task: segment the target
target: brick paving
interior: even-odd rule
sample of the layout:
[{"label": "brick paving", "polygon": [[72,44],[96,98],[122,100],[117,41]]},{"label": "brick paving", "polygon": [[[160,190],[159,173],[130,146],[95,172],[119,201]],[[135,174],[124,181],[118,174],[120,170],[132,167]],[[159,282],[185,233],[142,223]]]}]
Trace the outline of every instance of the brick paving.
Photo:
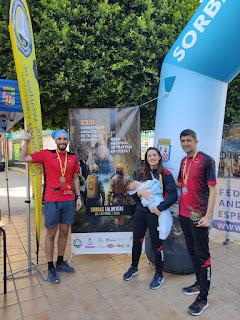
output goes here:
[{"label": "brick paving", "polygon": [[[131,257],[127,254],[109,255],[78,255],[71,258],[71,263],[78,271],[74,274],[61,274],[61,284],[52,285],[42,279],[39,273],[35,271],[17,274],[8,280],[8,295],[3,295],[3,253],[1,245],[0,250],[0,319],[6,320],[25,319],[43,320],[52,319],[59,320],[64,319],[75,320],[101,319],[146,320],[150,319],[167,320],[186,320],[194,318],[185,311],[195,298],[181,294],[181,288],[192,283],[194,279],[194,275],[179,275],[164,273],[165,282],[159,290],[153,291],[149,289],[149,283],[154,272],[153,268],[149,265],[145,255],[142,255],[139,268],[139,276],[128,282],[122,281],[122,275],[129,266]],[[210,242],[213,265],[212,284],[209,297],[210,308],[205,311],[201,317],[205,320],[238,320],[240,312],[240,247],[238,242],[231,243],[227,246],[222,245],[224,235],[214,234]],[[7,249],[8,253],[7,266],[9,272],[27,267],[27,208],[24,202],[25,198],[25,178],[22,174],[9,171],[9,179],[11,203],[11,220],[7,216],[7,206],[4,173],[0,173],[0,201],[2,213],[2,221],[6,223],[5,229],[7,234]],[[43,247],[44,230],[43,228],[39,257],[39,261],[43,272],[47,269]],[[34,221],[32,221],[32,260],[35,261],[35,244]],[[71,257],[70,245],[68,243],[67,252],[67,258]]]}]

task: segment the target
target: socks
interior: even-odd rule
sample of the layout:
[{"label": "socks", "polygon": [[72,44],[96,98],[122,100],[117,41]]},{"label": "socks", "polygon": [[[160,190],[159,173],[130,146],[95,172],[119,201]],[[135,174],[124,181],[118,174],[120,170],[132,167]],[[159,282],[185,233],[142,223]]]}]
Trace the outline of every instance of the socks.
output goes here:
[{"label": "socks", "polygon": [[[48,263],[48,270],[55,269],[55,267],[53,263],[53,261],[49,262]],[[59,264],[63,263],[64,259],[63,261],[63,256],[58,256],[57,263],[58,264]]]},{"label": "socks", "polygon": [[48,263],[48,270],[55,269],[53,262],[53,261],[49,262]]},{"label": "socks", "polygon": [[58,256],[57,263],[58,264],[64,263],[63,262],[63,256]]}]

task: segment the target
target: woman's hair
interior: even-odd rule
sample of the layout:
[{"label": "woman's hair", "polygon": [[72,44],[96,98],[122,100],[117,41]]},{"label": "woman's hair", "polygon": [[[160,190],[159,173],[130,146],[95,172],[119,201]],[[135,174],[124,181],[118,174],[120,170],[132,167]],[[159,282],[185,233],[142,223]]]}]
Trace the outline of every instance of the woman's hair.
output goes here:
[{"label": "woman's hair", "polygon": [[163,168],[162,161],[162,157],[160,151],[155,147],[149,147],[146,152],[145,155],[143,168],[142,173],[144,177],[146,177],[150,175],[150,173],[151,169],[149,164],[147,160],[147,155],[150,150],[153,150],[157,152],[160,157],[159,163],[158,165],[158,169],[159,173],[162,173]]}]

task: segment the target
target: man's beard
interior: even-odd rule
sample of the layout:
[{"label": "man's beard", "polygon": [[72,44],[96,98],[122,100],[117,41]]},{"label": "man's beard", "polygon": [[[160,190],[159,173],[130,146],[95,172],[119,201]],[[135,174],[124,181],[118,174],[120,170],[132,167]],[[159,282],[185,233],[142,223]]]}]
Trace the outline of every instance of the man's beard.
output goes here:
[{"label": "man's beard", "polygon": [[61,151],[65,151],[67,147],[67,145],[58,145],[58,149]]}]

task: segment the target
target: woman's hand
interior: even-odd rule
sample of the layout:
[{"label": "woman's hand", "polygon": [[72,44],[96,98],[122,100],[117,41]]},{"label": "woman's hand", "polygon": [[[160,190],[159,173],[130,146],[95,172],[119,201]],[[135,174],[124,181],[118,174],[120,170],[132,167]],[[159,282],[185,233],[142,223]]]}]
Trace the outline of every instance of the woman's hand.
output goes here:
[{"label": "woman's hand", "polygon": [[152,200],[153,198],[152,194],[146,189],[143,189],[139,191],[138,194],[139,196],[144,198],[148,200]]},{"label": "woman's hand", "polygon": [[154,213],[158,216],[160,216],[161,212],[157,207],[153,207],[148,209],[152,212],[150,213]]}]

